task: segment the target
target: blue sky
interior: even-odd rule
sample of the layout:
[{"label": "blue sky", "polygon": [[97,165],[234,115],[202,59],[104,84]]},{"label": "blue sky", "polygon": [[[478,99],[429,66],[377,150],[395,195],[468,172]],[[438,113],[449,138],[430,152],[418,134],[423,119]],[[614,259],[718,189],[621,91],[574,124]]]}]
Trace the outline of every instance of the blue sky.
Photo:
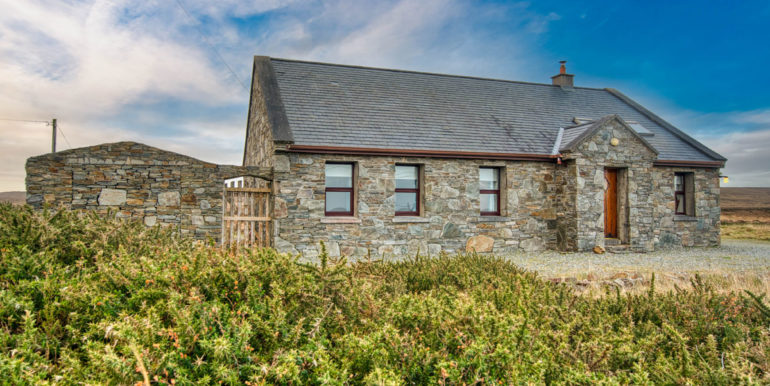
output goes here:
[{"label": "blue sky", "polygon": [[[770,2],[547,1],[511,2],[443,0],[338,1],[290,1],[178,0],[191,17],[174,1],[93,0],[89,1],[0,0],[0,99],[0,119],[47,120],[56,116],[67,139],[59,138],[60,149],[130,139],[215,162],[239,164],[242,158],[248,95],[252,55],[258,55],[549,83],[558,68],[558,61],[565,58],[578,86],[615,87],[730,159],[723,173],[732,177],[729,186],[770,186],[770,77],[765,67],[770,64],[766,24],[770,19]],[[24,159],[50,150],[50,128],[43,124],[0,121],[0,191],[24,189]]]}]

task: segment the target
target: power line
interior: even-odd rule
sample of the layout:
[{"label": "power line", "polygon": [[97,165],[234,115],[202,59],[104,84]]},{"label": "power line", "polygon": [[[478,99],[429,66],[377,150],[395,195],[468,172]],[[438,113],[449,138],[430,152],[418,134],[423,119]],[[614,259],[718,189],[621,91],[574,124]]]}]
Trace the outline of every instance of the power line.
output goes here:
[{"label": "power line", "polygon": [[37,123],[44,123],[48,125],[49,125],[52,123],[49,121],[27,120],[18,119],[14,119],[0,118],[0,121],[22,122]]},{"label": "power line", "polygon": [[63,132],[60,125],[56,127],[57,128],[59,132],[65,140],[65,141],[70,149],[72,149],[73,148],[69,141],[68,140],[66,136]]},{"label": "power line", "polygon": [[214,51],[217,56],[224,64],[231,73],[236,80],[241,84],[244,89],[248,91],[248,87],[246,85],[238,76],[235,72],[210,41],[199,27],[196,19],[192,17],[190,13],[184,7],[180,0],[176,0],[176,2],[183,11],[187,17],[192,23],[206,44]]}]

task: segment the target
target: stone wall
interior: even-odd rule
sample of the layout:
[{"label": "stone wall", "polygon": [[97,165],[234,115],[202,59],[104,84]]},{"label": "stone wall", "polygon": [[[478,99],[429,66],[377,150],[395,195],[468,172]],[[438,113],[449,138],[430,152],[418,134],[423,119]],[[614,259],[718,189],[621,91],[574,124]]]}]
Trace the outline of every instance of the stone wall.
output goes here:
[{"label": "stone wall", "polygon": [[252,78],[252,85],[251,102],[249,106],[246,140],[243,165],[252,166],[260,166],[271,167],[273,162],[274,144],[271,126],[269,120],[262,84],[257,76],[257,70],[255,66],[254,75]]},{"label": "stone wall", "polygon": [[[493,252],[502,253],[523,250],[533,251],[556,247],[557,218],[564,213],[558,206],[563,198],[565,168],[554,163],[526,161],[496,161],[376,156],[343,156],[293,153],[278,153],[275,162],[275,206],[276,228],[275,247],[281,251],[300,253],[310,258],[318,254],[319,241],[324,241],[332,254],[384,256],[388,257],[412,255],[419,251],[424,254],[436,255],[440,251],[452,252],[464,250],[470,237],[482,235],[493,238]],[[357,206],[354,218],[324,217],[324,165],[326,161],[340,161],[355,162],[357,166],[356,186]],[[424,215],[417,217],[394,216],[394,176],[396,163],[421,164],[423,169]],[[505,210],[500,217],[480,217],[479,212],[479,191],[478,170],[480,166],[503,167]]]},{"label": "stone wall", "polygon": [[[576,166],[576,220],[576,242],[577,250],[589,250],[598,245],[604,246],[605,237],[604,222],[604,196],[606,185],[604,174],[606,168],[624,168],[622,175],[626,178],[624,182],[629,190],[618,194],[627,198],[628,224],[620,226],[628,233],[619,238],[625,242],[629,242],[632,249],[639,251],[649,251],[654,249],[653,240],[653,162],[657,155],[631,131],[616,120],[609,120],[594,133],[580,144],[571,155]],[[618,138],[618,145],[613,147],[610,143],[612,138]]]},{"label": "stone wall", "polygon": [[[653,197],[655,218],[653,226],[654,242],[656,248],[676,246],[716,246],[720,244],[720,204],[719,169],[709,168],[655,167],[653,171],[654,193]],[[694,216],[675,215],[674,200],[674,175],[678,172],[689,172],[694,174]]]},{"label": "stone wall", "polygon": [[[719,242],[718,169],[667,169],[653,166],[655,153],[622,125],[609,124],[584,141],[562,165],[546,162],[337,155],[278,152],[275,156],[275,247],[281,251],[301,254],[311,258],[317,255],[320,241],[324,241],[333,255],[361,256],[370,253],[374,256],[399,257],[421,253],[434,255],[441,251],[451,252],[464,251],[470,238],[481,235],[491,237],[494,254],[547,249],[572,250],[589,250],[596,245],[604,245],[604,168],[622,168],[619,195],[626,199],[620,206],[627,214],[627,223],[619,228],[625,231],[623,241],[636,251],[650,251],[659,247],[712,245]],[[327,160],[356,163],[355,191],[356,201],[355,216],[348,218],[324,217],[324,165]],[[421,164],[424,214],[418,217],[394,216],[394,176],[396,163]],[[479,216],[478,170],[479,166],[495,166],[503,169],[503,214],[497,218]],[[696,174],[696,219],[679,218],[673,215],[673,172],[687,170]],[[619,138],[619,146],[609,145],[610,138]]]},{"label": "stone wall", "polygon": [[36,208],[41,208],[44,204],[63,205],[74,210],[93,210],[103,214],[112,209],[117,217],[139,219],[149,226],[157,224],[177,227],[181,233],[200,239],[212,238],[218,241],[221,235],[223,179],[246,175],[271,177],[265,168],[218,165],[201,161],[190,157],[131,142],[122,142],[75,149],[28,158],[26,166],[27,203]]}]

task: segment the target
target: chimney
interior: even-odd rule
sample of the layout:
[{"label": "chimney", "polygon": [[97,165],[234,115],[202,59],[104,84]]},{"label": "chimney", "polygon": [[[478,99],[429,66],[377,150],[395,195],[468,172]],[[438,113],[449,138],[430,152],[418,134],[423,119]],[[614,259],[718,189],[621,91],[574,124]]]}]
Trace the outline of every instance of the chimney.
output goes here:
[{"label": "chimney", "polygon": [[560,70],[559,74],[551,77],[553,85],[556,85],[567,88],[573,88],[573,82],[574,74],[566,74],[566,61],[562,60],[560,63]]}]

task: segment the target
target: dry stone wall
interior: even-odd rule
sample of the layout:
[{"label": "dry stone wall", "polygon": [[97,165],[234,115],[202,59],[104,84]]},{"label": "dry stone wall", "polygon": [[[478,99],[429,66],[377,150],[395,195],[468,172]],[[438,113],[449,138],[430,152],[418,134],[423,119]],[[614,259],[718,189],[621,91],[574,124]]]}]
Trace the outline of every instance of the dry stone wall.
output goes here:
[{"label": "dry stone wall", "polygon": [[76,149],[34,157],[27,160],[27,203],[36,208],[41,208],[44,204],[62,205],[75,210],[92,210],[104,214],[111,209],[117,217],[141,220],[148,226],[156,225],[177,227],[181,233],[200,239],[212,238],[218,241],[221,235],[223,179],[237,176],[270,174],[263,168],[220,165],[204,162],[193,158],[132,142],[122,142]]}]

